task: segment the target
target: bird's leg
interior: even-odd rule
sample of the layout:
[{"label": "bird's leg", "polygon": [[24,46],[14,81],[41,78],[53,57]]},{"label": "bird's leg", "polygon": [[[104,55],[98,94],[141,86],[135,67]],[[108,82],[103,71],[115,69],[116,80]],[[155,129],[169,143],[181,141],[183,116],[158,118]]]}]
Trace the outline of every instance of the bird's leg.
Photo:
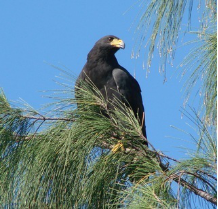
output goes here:
[{"label": "bird's leg", "polygon": [[125,149],[123,143],[121,141],[117,141],[119,142],[113,147],[111,151],[114,153],[115,153],[119,150],[121,149],[121,151],[125,151]]}]

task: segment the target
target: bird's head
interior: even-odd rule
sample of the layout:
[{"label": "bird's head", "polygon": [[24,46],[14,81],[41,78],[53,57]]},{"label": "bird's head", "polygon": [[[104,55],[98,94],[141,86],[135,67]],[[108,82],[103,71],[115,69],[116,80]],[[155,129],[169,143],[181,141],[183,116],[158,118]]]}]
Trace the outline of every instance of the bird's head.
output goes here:
[{"label": "bird's head", "polygon": [[87,60],[92,61],[97,59],[101,59],[101,58],[105,60],[105,59],[110,58],[110,59],[113,57],[113,59],[117,59],[113,56],[121,47],[123,50],[125,47],[125,45],[123,41],[117,37],[112,35],[107,35],[109,36],[105,36],[97,41],[94,46],[91,50],[88,55]]},{"label": "bird's head", "polygon": [[107,35],[109,36],[105,36],[96,42],[95,47],[97,47],[103,50],[105,50],[110,51],[115,53],[117,51],[121,48],[122,49],[126,48],[125,47],[125,45],[123,41],[124,40],[122,40],[117,37],[112,35]]}]

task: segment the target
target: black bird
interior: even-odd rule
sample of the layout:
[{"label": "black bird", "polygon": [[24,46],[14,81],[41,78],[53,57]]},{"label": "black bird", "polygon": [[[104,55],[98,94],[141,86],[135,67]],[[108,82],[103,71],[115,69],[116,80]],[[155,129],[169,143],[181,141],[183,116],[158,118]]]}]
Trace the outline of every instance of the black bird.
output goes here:
[{"label": "black bird", "polygon": [[119,65],[117,60],[115,54],[120,48],[124,49],[125,45],[123,41],[117,37],[112,35],[109,35],[102,38],[96,42],[94,46],[88,54],[87,61],[80,74],[75,84],[78,85],[80,80],[85,81],[88,77],[95,85],[100,91],[105,98],[112,101],[116,98],[123,102],[127,105],[131,107],[136,117],[139,117],[142,128],[143,135],[147,140],[144,118],[144,109],[142,99],[140,86],[136,80],[126,69]]}]

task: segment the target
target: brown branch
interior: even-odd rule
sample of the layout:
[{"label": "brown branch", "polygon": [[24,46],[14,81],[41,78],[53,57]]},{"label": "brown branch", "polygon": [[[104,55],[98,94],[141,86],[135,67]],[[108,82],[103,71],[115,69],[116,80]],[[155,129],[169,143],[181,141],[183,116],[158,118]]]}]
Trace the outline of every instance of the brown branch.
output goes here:
[{"label": "brown branch", "polygon": [[59,117],[61,118],[57,117],[46,117],[42,116],[38,117],[34,116],[21,116],[24,118],[37,120],[41,120],[46,121],[46,120],[55,121],[59,121],[57,120],[62,121],[72,121],[72,122],[76,120],[74,119],[67,118],[63,118]]},{"label": "brown branch", "polygon": [[163,157],[178,163],[179,163],[181,162],[177,160],[162,153],[157,151],[149,150],[149,152],[151,152],[155,154],[161,156],[159,157]]},{"label": "brown branch", "polygon": [[206,175],[211,178],[215,180],[216,182],[217,180],[218,179],[214,176],[212,176],[212,175],[207,173],[207,172],[199,170],[196,171]]},{"label": "brown branch", "polygon": [[195,173],[188,172],[186,171],[181,171],[186,174],[191,175],[199,179],[209,186],[212,187],[210,188],[214,190],[214,192],[216,192],[216,190],[212,184],[211,184],[201,176],[199,174]]},{"label": "brown branch", "polygon": [[162,157],[164,157],[170,160],[177,162],[179,162],[179,161],[162,153],[158,152],[154,147],[148,140],[149,139],[145,138],[142,134],[141,137],[141,138],[145,140],[146,140],[153,150],[149,150],[149,151],[155,153],[153,154],[157,154],[159,158]]},{"label": "brown branch", "polygon": [[171,179],[172,179],[179,184],[180,184],[184,187],[195,193],[197,195],[212,203],[216,205],[217,203],[217,198],[214,197],[208,193],[192,185],[186,181],[178,175],[176,174],[174,174],[169,177]]}]

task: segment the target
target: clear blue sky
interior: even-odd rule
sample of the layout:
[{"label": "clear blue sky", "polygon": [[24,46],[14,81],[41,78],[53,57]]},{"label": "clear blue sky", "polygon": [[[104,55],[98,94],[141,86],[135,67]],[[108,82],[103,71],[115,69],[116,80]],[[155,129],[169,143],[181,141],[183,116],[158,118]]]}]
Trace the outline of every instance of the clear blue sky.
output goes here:
[{"label": "clear blue sky", "polygon": [[[178,77],[180,69],[176,68],[179,64],[183,56],[188,53],[187,48],[183,47],[178,49],[174,66],[167,69],[167,82],[163,84],[164,77],[158,73],[159,57],[155,54],[148,79],[146,76],[146,72],[143,68],[143,60],[146,64],[146,54],[142,54],[138,59],[131,59],[131,55],[134,45],[135,31],[135,25],[131,28],[132,25],[140,8],[138,6],[131,8],[126,14],[125,12],[133,5],[134,1],[130,0],[108,1],[102,1],[98,0],[90,1],[86,0],[75,1],[65,0],[61,1],[53,0],[44,0],[30,1],[25,0],[15,1],[8,0],[0,2],[0,24],[1,28],[0,37],[0,84],[9,100],[17,101],[20,97],[32,106],[37,109],[46,103],[51,101],[43,97],[42,90],[50,90],[59,88],[53,80],[60,73],[45,62],[61,67],[65,64],[74,74],[78,75],[86,61],[87,54],[98,39],[105,35],[115,35],[124,40],[126,46],[125,50],[120,50],[116,55],[119,62],[125,68],[133,75],[135,71],[136,78],[141,86],[143,99],[146,112],[146,121],[148,137],[150,141],[156,148],[175,158],[186,157],[178,147],[192,147],[191,143],[185,135],[169,126],[172,125],[191,132],[191,128],[185,123],[189,121],[185,118],[181,119],[180,109],[184,101],[183,94],[181,91],[183,84]],[[184,139],[178,140],[165,136],[170,136]],[[180,41],[177,45],[181,46],[185,43]]]}]

